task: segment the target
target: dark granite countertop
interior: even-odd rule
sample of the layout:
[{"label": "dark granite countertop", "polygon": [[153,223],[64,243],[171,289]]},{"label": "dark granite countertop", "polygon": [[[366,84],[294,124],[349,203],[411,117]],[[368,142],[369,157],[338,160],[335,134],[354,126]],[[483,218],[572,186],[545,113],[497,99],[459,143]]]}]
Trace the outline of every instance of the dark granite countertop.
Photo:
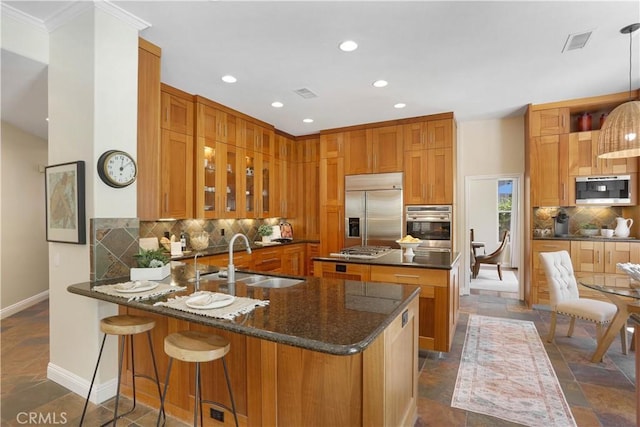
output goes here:
[{"label": "dark granite countertop", "polygon": [[[419,286],[304,277],[305,282],[291,287],[272,289],[247,286],[239,280],[231,289],[224,279],[206,279],[200,280],[200,290],[221,292],[270,301],[269,306],[257,308],[247,315],[238,316],[232,321],[203,316],[152,304],[179,295],[188,295],[194,292],[194,285],[187,280],[194,275],[193,266],[174,261],[171,275],[161,282],[187,286],[186,290],[144,301],[127,301],[126,297],[116,297],[93,291],[92,286],[129,281],[128,278],[97,282],[85,282],[68,286],[67,290],[72,293],[150,312],[222,329],[249,336],[329,354],[348,355],[363,351],[419,294]],[[216,267],[209,267],[209,271],[217,271]]]},{"label": "dark granite countertop", "polygon": [[445,269],[449,270],[460,260],[460,254],[457,252],[438,252],[434,251],[425,256],[419,256],[417,255],[412,258],[404,257],[402,249],[394,249],[377,258],[371,259],[365,259],[357,258],[324,256],[312,258],[313,260],[346,263],[375,265],[392,266],[413,267],[435,269]]},{"label": "dark granite countertop", "polygon": [[[170,260],[176,260],[189,259],[193,258],[196,254],[200,254],[200,256],[212,256],[222,254],[228,252],[228,245],[219,245],[217,246],[211,246],[204,250],[197,251],[193,250],[186,251],[180,256],[172,256]],[[250,242],[250,246],[252,250],[258,250],[276,247],[290,246],[291,245],[309,243],[319,243],[319,240],[307,239],[295,239],[291,241],[286,241],[273,245],[261,245],[260,242]],[[234,243],[234,253],[246,251],[246,246],[243,240],[239,239]]]},{"label": "dark granite countertop", "polygon": [[606,242],[615,241],[621,241],[640,242],[640,239],[632,236],[628,237],[611,237],[611,238],[600,236],[569,235],[564,236],[560,236],[556,237],[553,236],[549,237],[533,237],[533,240],[570,240],[591,241],[602,241]]}]

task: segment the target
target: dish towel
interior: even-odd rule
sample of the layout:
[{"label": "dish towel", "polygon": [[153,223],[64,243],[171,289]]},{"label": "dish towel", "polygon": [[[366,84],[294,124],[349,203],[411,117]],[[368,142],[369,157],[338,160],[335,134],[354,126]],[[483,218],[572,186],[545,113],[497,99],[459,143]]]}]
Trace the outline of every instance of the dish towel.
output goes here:
[{"label": "dish towel", "polygon": [[126,283],[121,283],[109,285],[100,285],[92,287],[91,290],[94,291],[117,297],[125,298],[129,301],[134,301],[150,299],[170,293],[185,290],[188,288],[184,287],[160,283],[153,289],[145,291],[133,293],[124,293],[117,291],[120,288],[130,282],[124,282]]},{"label": "dish towel", "polygon": [[261,307],[269,305],[269,301],[243,297],[236,297],[232,304],[224,307],[208,309],[201,309],[191,308],[186,305],[186,300],[200,294],[199,291],[193,294],[186,296],[179,296],[171,298],[166,301],[156,302],[153,306],[164,306],[178,310],[200,315],[228,320],[233,320],[236,316],[249,313],[257,307]]}]

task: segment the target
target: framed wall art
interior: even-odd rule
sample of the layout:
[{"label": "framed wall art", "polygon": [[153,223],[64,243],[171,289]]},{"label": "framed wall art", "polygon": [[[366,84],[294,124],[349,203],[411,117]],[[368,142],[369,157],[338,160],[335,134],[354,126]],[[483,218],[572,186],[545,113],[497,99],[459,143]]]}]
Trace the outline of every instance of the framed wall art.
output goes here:
[{"label": "framed wall art", "polygon": [[85,195],[85,166],[84,161],[78,161],[49,166],[45,168],[46,225],[46,241],[79,244],[86,244]]}]

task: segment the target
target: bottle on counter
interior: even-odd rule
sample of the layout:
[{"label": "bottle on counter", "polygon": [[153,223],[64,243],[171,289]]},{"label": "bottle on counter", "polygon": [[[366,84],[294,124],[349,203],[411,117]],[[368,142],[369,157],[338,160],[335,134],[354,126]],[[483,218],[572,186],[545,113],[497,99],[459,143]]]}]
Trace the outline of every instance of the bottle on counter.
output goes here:
[{"label": "bottle on counter", "polygon": [[187,247],[187,240],[186,233],[182,231],[180,235],[181,249],[183,252],[186,251]]}]

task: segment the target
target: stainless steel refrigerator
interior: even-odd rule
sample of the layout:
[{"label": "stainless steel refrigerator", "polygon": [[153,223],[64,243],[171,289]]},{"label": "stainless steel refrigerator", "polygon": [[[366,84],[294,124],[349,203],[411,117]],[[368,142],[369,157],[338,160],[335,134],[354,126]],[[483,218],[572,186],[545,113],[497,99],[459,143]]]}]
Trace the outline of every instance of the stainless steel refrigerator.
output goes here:
[{"label": "stainless steel refrigerator", "polygon": [[396,241],[402,237],[403,229],[403,193],[402,189],[403,173],[385,173],[379,174],[350,175],[345,177],[345,247],[360,246],[389,246],[395,248],[400,248]]}]

